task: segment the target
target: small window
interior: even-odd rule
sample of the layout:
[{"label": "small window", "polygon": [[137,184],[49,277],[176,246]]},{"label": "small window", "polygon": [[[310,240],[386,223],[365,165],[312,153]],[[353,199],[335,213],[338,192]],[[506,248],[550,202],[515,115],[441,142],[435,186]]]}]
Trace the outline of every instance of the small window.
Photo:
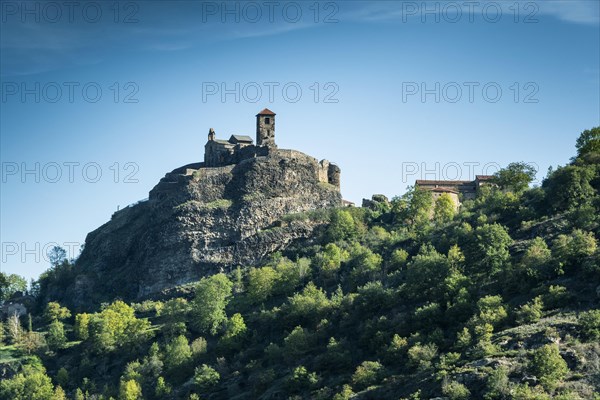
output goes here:
[{"label": "small window", "polygon": [[266,117],[265,120],[265,124],[270,124],[270,117]]}]

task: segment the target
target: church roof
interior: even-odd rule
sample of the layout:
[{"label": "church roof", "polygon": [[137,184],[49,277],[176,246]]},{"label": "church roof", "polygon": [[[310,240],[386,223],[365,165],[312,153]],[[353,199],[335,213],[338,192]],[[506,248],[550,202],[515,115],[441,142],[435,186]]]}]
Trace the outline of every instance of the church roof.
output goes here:
[{"label": "church roof", "polygon": [[267,108],[265,108],[256,115],[276,115],[275,113]]},{"label": "church roof", "polygon": [[251,143],[254,141],[253,140],[250,136],[244,135],[232,135],[230,139],[229,138],[229,142],[234,143]]},{"label": "church roof", "polygon": [[215,139],[213,142],[220,144],[225,145],[231,146],[233,144],[229,142],[230,141],[219,139]]}]

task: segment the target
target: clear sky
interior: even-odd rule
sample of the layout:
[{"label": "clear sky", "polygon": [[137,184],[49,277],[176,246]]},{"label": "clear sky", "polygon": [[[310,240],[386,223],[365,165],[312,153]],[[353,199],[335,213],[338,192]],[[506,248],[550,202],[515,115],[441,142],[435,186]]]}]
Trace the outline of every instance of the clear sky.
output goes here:
[{"label": "clear sky", "polygon": [[234,133],[255,136],[255,114],[266,106],[277,113],[276,141],[280,147],[297,149],[320,159],[326,158],[341,166],[343,196],[357,203],[377,192],[390,196],[402,194],[415,179],[469,179],[474,174],[490,174],[512,161],[526,161],[538,167],[540,180],[550,165],[564,165],[574,153],[574,142],[580,131],[600,125],[600,10],[598,1],[389,1],[205,2],[195,1],[27,2],[1,1],[0,51],[1,209],[2,271],[35,278],[49,266],[43,254],[55,242],[77,254],[86,234],[108,221],[116,209],[144,198],[165,173],[181,165],[201,161],[209,127],[222,139]]}]

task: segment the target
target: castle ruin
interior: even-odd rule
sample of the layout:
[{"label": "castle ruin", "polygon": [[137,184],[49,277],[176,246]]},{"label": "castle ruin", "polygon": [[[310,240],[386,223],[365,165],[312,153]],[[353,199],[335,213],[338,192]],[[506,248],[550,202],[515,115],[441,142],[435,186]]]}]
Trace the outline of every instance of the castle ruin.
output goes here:
[{"label": "castle ruin", "polygon": [[[214,128],[209,128],[208,140],[205,146],[204,162],[201,167],[212,168],[235,164],[237,164],[246,159],[280,153],[289,156],[304,156],[303,154],[294,150],[288,150],[278,149],[275,140],[275,113],[267,108],[265,108],[256,115],[256,145],[250,136],[244,135],[231,135],[228,140],[217,139]],[[319,181],[331,184],[339,188],[340,186],[340,170],[338,166],[326,160],[322,160],[317,163],[318,167],[317,173]]]}]

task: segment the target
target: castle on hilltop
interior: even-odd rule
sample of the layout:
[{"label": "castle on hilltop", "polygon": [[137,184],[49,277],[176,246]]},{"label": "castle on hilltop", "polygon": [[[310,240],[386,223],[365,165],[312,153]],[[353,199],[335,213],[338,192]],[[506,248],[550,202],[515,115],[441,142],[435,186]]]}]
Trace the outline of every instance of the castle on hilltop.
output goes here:
[{"label": "castle on hilltop", "polygon": [[275,138],[275,113],[270,110],[265,108],[256,115],[256,145],[254,145],[252,137],[244,135],[233,135],[227,140],[223,140],[217,139],[214,129],[210,128],[208,135],[208,140],[205,146],[204,165],[207,167],[214,167],[238,163],[242,159],[260,155],[267,155],[269,149],[276,149]]},{"label": "castle on hilltop", "polygon": [[[209,128],[208,139],[205,148],[204,161],[201,166],[207,168],[221,167],[236,164],[251,158],[276,155],[294,158],[309,157],[299,151],[279,149],[275,142],[275,113],[266,107],[256,115],[256,145],[250,136],[232,134],[228,140],[217,139],[214,128]],[[315,159],[317,177],[320,182],[332,184],[339,189],[340,185],[340,167],[326,160],[319,161]]]}]

